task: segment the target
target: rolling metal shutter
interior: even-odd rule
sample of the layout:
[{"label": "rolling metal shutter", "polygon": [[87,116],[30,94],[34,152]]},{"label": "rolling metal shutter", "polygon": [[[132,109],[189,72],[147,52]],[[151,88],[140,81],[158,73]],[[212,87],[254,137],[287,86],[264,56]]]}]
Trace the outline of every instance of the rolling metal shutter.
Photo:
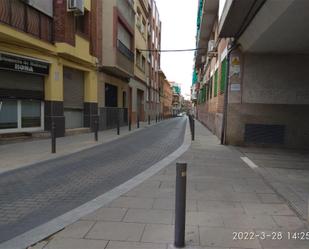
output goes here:
[{"label": "rolling metal shutter", "polygon": [[83,109],[84,101],[84,74],[82,71],[64,67],[63,71],[64,89],[64,108],[77,109]]},{"label": "rolling metal shutter", "polygon": [[10,71],[0,70],[0,98],[4,98],[27,99],[35,99],[44,100],[44,77],[39,75],[29,74],[18,72],[14,72]]}]

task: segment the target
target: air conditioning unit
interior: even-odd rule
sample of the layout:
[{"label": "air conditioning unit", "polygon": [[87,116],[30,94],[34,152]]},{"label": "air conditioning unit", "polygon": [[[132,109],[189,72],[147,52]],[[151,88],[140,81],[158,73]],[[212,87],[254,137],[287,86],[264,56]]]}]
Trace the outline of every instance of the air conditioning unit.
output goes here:
[{"label": "air conditioning unit", "polygon": [[208,52],[216,52],[214,51],[215,49],[215,40],[209,40],[208,45]]},{"label": "air conditioning unit", "polygon": [[74,12],[75,15],[83,15],[84,13],[84,0],[68,0],[68,11],[70,11]]}]

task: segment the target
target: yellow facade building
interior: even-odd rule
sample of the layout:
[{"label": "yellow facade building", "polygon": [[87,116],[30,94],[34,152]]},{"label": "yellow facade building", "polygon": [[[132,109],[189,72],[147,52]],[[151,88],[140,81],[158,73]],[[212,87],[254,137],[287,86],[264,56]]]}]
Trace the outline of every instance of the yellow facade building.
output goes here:
[{"label": "yellow facade building", "polygon": [[149,67],[147,62],[148,54],[146,51],[147,49],[148,29],[148,22],[149,10],[148,1],[144,0],[138,0],[134,2],[135,17],[135,58],[134,73],[134,77],[131,78],[129,86],[130,86],[130,107],[131,119],[132,123],[135,123],[137,119],[141,120],[145,120],[147,113],[146,103],[147,95],[147,79],[149,76]]},{"label": "yellow facade building", "polygon": [[[75,128],[90,127],[97,115],[97,64],[99,59],[96,55],[100,46],[89,42],[96,36],[97,29],[93,29],[91,25],[96,26],[96,18],[99,14],[100,8],[93,9],[92,3],[96,4],[96,1],[86,1],[82,10],[70,9],[66,1],[58,1],[33,4],[18,0],[16,1],[4,1],[3,10],[0,15],[0,133],[31,132],[50,130],[52,122],[55,126],[58,136],[63,136],[66,129]],[[78,16],[75,11],[79,11]]]}]

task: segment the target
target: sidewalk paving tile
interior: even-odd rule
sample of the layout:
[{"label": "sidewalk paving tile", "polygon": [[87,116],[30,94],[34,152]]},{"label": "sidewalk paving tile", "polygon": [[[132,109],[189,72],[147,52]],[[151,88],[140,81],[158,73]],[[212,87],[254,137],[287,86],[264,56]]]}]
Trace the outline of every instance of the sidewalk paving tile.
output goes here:
[{"label": "sidewalk paving tile", "polygon": [[81,239],[63,238],[55,238],[55,239],[48,243],[44,248],[45,249],[104,249],[106,246],[108,242],[109,241],[99,240],[89,240]]},{"label": "sidewalk paving tile", "polygon": [[284,203],[284,200],[276,194],[263,194],[259,193],[258,195],[260,198],[262,202],[262,203],[271,204],[280,204]]},{"label": "sidewalk paving tile", "polygon": [[[298,217],[294,216],[273,216],[273,218],[278,225],[281,230],[288,231],[292,231],[300,229],[303,229],[305,225]],[[309,239],[308,242],[309,244]]]},{"label": "sidewalk paving tile", "polygon": [[152,198],[146,198],[130,197],[122,196],[117,199],[111,202],[108,206],[113,207],[133,208],[144,208],[142,209],[152,208],[154,201],[154,199]]},{"label": "sidewalk paving tile", "polygon": [[246,203],[242,203],[245,209],[248,214],[259,214],[264,215],[262,214],[271,215],[294,215],[294,212],[285,204],[258,204]]},{"label": "sidewalk paving tile", "polygon": [[144,223],[157,224],[172,224],[173,213],[169,210],[146,209],[129,209],[125,217],[124,218],[124,222]]},{"label": "sidewalk paving tile", "polygon": [[93,226],[95,223],[95,221],[90,221],[80,220],[67,227],[63,230],[61,232],[57,233],[57,237],[72,238],[83,238],[89,231]]},{"label": "sidewalk paving tile", "polygon": [[121,221],[125,215],[127,211],[127,209],[125,208],[102,208],[82,218],[84,220],[103,221]]},{"label": "sidewalk paving tile", "polygon": [[106,249],[166,249],[166,245],[165,244],[151,243],[131,242],[126,242],[114,241],[110,241],[107,246]]},{"label": "sidewalk paving tile", "polygon": [[272,218],[271,216],[267,215],[249,215],[237,214],[231,215],[227,214],[229,215],[223,215],[222,217],[224,224],[225,227],[230,228],[234,228],[253,229],[278,229],[278,226]]},{"label": "sidewalk paving tile", "polygon": [[[205,247],[190,245],[188,246],[187,244],[185,248],[188,249],[229,249],[231,248],[227,248],[219,247],[221,248],[217,247]],[[179,249],[172,244],[169,244],[167,249]]]},{"label": "sidewalk paving tile", "polygon": [[186,215],[186,224],[189,225],[198,225],[214,227],[223,227],[224,225],[222,217],[218,214],[214,213],[200,212],[187,212]]},{"label": "sidewalk paving tile", "polygon": [[[174,240],[174,226],[172,225],[151,224],[147,224],[143,235],[142,240],[143,242],[156,243],[172,243]],[[187,226],[186,229],[185,236],[186,240],[186,244],[191,245],[199,245],[199,238],[198,227],[196,226]]]},{"label": "sidewalk paving tile", "polygon": [[[154,201],[153,208],[156,209],[173,210],[175,209],[175,199],[173,198],[156,198]],[[189,211],[197,211],[197,200],[187,199],[186,205],[186,209]]]},{"label": "sidewalk paving tile", "polygon": [[86,238],[89,239],[108,240],[129,241],[136,241],[136,242],[140,241],[145,225],[143,224],[132,223],[116,222],[97,222],[87,235]]},{"label": "sidewalk paving tile", "polygon": [[218,201],[198,201],[198,209],[199,211],[203,211],[211,213],[224,214],[245,214],[245,211],[243,207],[240,202]]}]

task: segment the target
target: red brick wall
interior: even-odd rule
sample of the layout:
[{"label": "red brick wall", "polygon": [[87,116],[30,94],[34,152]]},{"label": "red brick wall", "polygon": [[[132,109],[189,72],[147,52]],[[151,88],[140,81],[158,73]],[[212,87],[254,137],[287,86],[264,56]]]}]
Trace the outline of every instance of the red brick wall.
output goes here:
[{"label": "red brick wall", "polygon": [[[89,53],[98,58],[101,62],[102,52],[102,23],[101,19],[102,13],[102,0],[91,0],[91,12],[85,11],[85,33],[81,35],[86,39],[90,40],[90,49]],[[75,22],[75,17],[73,12],[67,12],[67,0],[54,0],[54,34],[55,42],[64,42],[69,44],[75,47],[75,35],[76,31]]]},{"label": "red brick wall", "polygon": [[54,38],[55,42],[64,42],[69,44],[73,46],[75,45],[75,25],[74,14],[71,12],[67,12],[67,1],[65,0],[54,0]]},{"label": "red brick wall", "polygon": [[91,10],[92,10],[90,14],[90,54],[98,58],[99,62],[103,61],[102,60],[102,9],[102,1],[100,0],[91,0]]}]

